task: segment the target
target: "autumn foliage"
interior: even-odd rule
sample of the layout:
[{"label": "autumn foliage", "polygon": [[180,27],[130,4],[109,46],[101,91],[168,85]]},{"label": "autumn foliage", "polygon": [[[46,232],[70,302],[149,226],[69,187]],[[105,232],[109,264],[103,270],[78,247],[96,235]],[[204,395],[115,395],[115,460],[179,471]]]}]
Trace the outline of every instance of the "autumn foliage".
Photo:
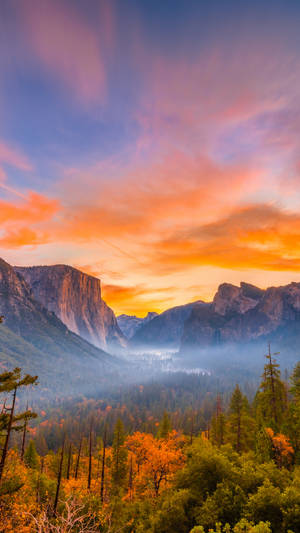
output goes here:
[{"label": "autumn foliage", "polygon": [[[0,533],[30,532],[41,533],[205,533],[209,531],[221,533],[295,533],[300,530],[300,423],[300,370],[298,365],[291,377],[292,388],[284,395],[278,366],[268,354],[267,368],[262,377],[262,382],[251,404],[239,386],[235,387],[227,403],[218,396],[209,398],[210,417],[204,418],[203,414],[189,408],[182,415],[177,408],[171,414],[162,409],[160,419],[157,412],[143,416],[133,403],[121,403],[116,407],[107,402],[84,399],[77,407],[84,415],[70,416],[67,410],[41,408],[35,421],[29,406],[24,412],[19,405],[9,415],[16,386],[13,375],[0,375],[3,384],[1,430],[1,443],[8,443],[0,486]],[[36,379],[28,377],[23,381],[18,368],[17,383],[24,385],[35,383]],[[144,396],[146,387],[141,387],[137,393]],[[131,423],[142,428],[130,431]]]}]

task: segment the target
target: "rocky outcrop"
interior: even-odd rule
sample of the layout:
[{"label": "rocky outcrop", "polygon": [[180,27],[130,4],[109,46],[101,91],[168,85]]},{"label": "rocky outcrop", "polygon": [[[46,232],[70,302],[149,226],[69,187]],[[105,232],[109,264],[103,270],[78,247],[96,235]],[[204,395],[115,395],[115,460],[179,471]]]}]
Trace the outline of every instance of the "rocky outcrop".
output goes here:
[{"label": "rocky outcrop", "polygon": [[213,301],[213,308],[216,313],[224,316],[230,312],[234,312],[243,314],[257,305],[258,301],[262,298],[264,291],[252,285],[241,282],[240,287],[225,283],[220,285]]},{"label": "rocky outcrop", "polygon": [[118,316],[117,319],[118,324],[122,332],[128,340],[131,339],[141,326],[145,325],[159,314],[155,312],[148,312],[148,314],[143,318],[132,315],[123,314]]},{"label": "rocky outcrop", "polygon": [[287,342],[292,330],[300,339],[300,283],[294,283],[281,287],[271,287],[264,291],[248,284],[242,283],[240,287],[224,284],[220,286],[212,303],[208,305],[206,309],[195,307],[189,318],[185,323],[181,341],[181,349],[205,347],[225,343],[236,343],[270,339],[275,339]]},{"label": "rocky outcrop", "polygon": [[125,339],[119,327],[114,313],[101,298],[101,283],[98,278],[88,275],[72,267],[64,265],[56,265],[52,266],[15,267],[16,272],[22,275],[31,288],[35,299],[50,311],[54,312],[68,328],[96,346],[106,349],[116,348],[125,344]]}]

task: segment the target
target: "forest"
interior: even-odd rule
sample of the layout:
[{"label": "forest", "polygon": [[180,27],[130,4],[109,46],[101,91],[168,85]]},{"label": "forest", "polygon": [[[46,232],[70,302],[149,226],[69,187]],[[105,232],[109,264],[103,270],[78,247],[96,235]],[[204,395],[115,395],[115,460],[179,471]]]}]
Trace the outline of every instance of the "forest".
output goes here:
[{"label": "forest", "polygon": [[0,429],[1,435],[0,468],[0,531],[4,533],[22,532],[181,533],[231,532],[236,533],[299,532],[300,525],[300,362],[296,365],[290,376],[282,377],[279,365],[269,349],[257,391],[251,384],[220,389],[220,383],[211,376],[182,376],[179,385],[177,376],[171,376],[162,383],[150,383],[116,391],[109,397],[69,399],[55,405],[24,405],[25,392],[38,386],[38,377],[22,373],[20,368],[0,373]]}]

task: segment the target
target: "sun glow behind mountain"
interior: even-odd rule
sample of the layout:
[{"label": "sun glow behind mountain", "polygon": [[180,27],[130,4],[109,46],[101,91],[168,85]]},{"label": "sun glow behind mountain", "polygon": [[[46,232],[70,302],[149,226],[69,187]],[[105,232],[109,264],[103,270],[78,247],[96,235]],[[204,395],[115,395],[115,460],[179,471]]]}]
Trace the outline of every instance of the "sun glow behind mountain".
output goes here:
[{"label": "sun glow behind mountain", "polygon": [[40,3],[30,0],[11,2],[4,0],[0,7],[3,42],[0,51],[1,78],[0,83],[0,254],[11,263],[22,265],[65,263],[102,278],[104,297],[117,313],[125,312],[143,315],[149,310],[160,311],[177,304],[198,299],[209,300],[222,280],[237,284],[241,279],[263,287],[300,280],[299,151],[300,83],[299,38],[300,7],[293,1],[228,2],[132,1],[47,1]]}]

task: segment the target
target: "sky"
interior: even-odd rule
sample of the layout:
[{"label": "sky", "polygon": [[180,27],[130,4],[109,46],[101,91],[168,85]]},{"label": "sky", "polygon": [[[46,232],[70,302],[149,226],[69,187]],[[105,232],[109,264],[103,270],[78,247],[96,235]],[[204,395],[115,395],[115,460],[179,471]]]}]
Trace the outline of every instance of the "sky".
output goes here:
[{"label": "sky", "polygon": [[0,256],[13,265],[69,264],[101,279],[104,298],[117,314],[126,313],[143,316],[149,311],[162,311],[170,307],[201,299],[210,300],[220,283],[245,281],[264,287],[300,280],[300,1],[208,0],[0,0]]}]

